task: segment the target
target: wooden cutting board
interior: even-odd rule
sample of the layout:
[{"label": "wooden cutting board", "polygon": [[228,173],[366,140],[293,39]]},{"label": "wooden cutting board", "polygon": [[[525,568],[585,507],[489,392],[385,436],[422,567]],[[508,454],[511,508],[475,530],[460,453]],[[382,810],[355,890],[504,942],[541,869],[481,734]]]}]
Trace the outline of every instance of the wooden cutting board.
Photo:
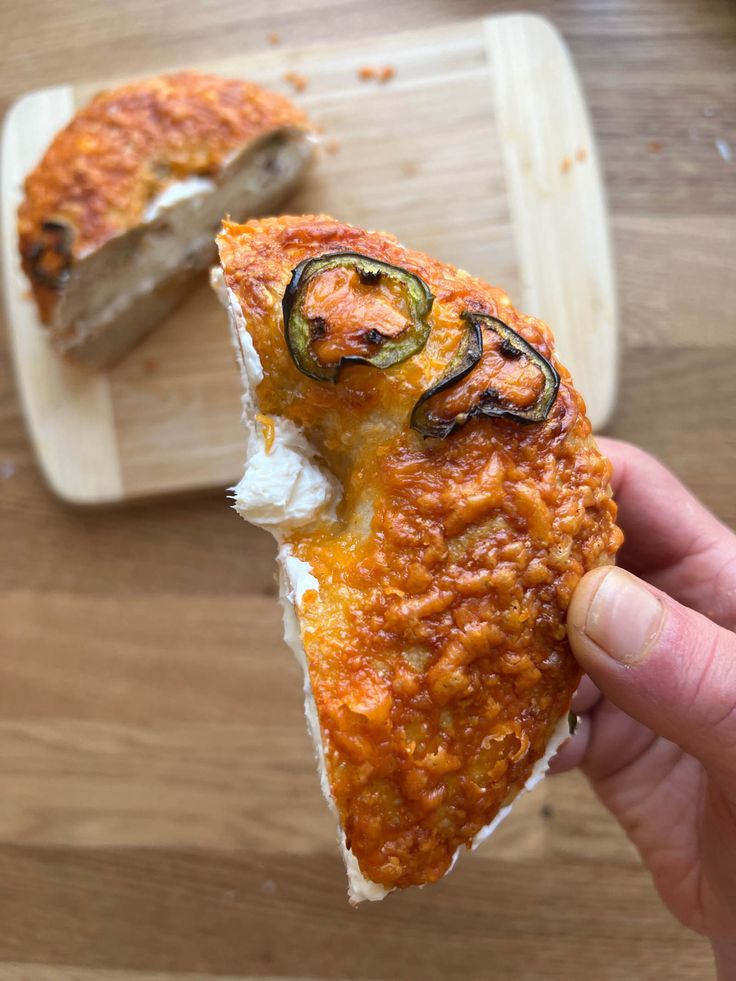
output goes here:
[{"label": "wooden cutting board", "polygon": [[[349,222],[393,232],[409,247],[423,250],[507,289],[517,306],[551,323],[560,353],[584,395],[595,428],[604,425],[614,405],[617,370],[617,331],[614,282],[603,190],[589,121],[570,55],[551,24],[533,15],[511,15],[336,46],[269,51],[195,66],[246,77],[294,94],[283,76],[292,71],[306,77],[307,87],[295,97],[324,131],[324,148],[308,182],[284,210],[291,212],[327,212]],[[183,305],[111,372],[97,375],[61,362],[52,354],[37,320],[17,258],[15,220],[24,175],[35,165],[52,137],[97,90],[119,80],[108,79],[94,85],[56,87],[30,93],[13,105],[6,118],[2,150],[2,216],[4,293],[18,383],[28,425],[45,478],[60,497],[77,504],[113,503],[166,493],[233,484],[241,475],[243,456],[238,381],[224,313],[204,281]],[[357,71],[363,66],[396,69],[391,81],[362,80]]]}]

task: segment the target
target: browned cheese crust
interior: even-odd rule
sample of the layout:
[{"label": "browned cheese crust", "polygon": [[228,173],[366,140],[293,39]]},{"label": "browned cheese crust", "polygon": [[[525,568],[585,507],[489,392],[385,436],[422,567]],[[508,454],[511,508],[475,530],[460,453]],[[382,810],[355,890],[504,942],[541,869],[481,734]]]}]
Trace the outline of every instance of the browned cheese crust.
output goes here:
[{"label": "browned cheese crust", "polygon": [[281,127],[307,128],[306,116],[286,98],[249,82],[193,72],[183,72],[135,82],[98,94],[54,139],[41,161],[25,181],[25,197],[18,214],[19,241],[24,270],[29,277],[43,322],[48,323],[60,290],[54,285],[69,265],[140,223],[147,205],[170,183],[195,175],[216,179],[233,155],[264,134]]},{"label": "browned cheese crust", "polygon": [[[366,877],[390,888],[433,882],[447,871],[457,849],[472,840],[523,787],[557,723],[567,711],[580,674],[566,639],[566,611],[577,582],[588,569],[612,561],[621,541],[609,484],[610,466],[597,449],[581,397],[554,353],[552,333],[544,323],[516,311],[505,292],[400,244],[388,234],[369,233],[321,215],[226,225],[218,241],[226,280],[239,301],[265,373],[257,392],[260,413],[284,416],[301,426],[345,489],[335,522],[327,518],[285,536],[295,555],[309,564],[321,588],[305,594],[298,611],[324,746],[330,785],[350,847]],[[420,275],[434,295],[429,342],[421,353],[385,371],[364,365],[345,367],[336,384],[311,380],[296,368],[285,346],[281,302],[294,267],[304,259],[335,251],[355,251]],[[445,439],[425,439],[408,426],[411,410],[418,397],[441,376],[461,341],[461,311],[485,312],[505,322],[555,365],[561,377],[559,393],[545,422],[525,426],[512,419],[473,418]],[[509,363],[504,384],[514,387],[514,363]]]}]

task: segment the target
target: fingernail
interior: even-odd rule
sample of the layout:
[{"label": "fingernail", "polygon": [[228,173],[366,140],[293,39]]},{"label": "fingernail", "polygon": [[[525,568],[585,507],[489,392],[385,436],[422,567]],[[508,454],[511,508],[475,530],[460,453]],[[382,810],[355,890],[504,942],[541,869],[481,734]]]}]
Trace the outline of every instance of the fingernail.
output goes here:
[{"label": "fingernail", "polygon": [[588,638],[612,658],[625,665],[639,664],[646,658],[660,630],[664,612],[661,602],[638,580],[621,569],[613,568],[604,577],[590,604],[585,620],[584,631]]}]

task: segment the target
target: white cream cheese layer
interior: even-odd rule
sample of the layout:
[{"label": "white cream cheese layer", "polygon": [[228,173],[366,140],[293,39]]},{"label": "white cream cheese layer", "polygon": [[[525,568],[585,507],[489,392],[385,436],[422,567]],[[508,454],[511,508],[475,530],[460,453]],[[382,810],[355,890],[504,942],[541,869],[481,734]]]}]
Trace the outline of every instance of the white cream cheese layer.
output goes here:
[{"label": "white cream cheese layer", "polygon": [[311,589],[319,590],[319,584],[307,563],[292,555],[288,546],[282,545],[278,555],[280,575],[280,599],[284,614],[284,639],[302,667],[304,674],[305,713],[309,732],[313,740],[317,757],[321,790],[332,812],[338,820],[338,842],[347,872],[349,901],[354,905],[363,901],[380,901],[391,891],[382,885],[369,880],[362,874],[357,859],[348,848],[343,830],[339,824],[339,816],[330,789],[317,710],[309,678],[307,659],[302,640],[297,611],[304,593]]},{"label": "white cream cheese layer", "polygon": [[216,268],[211,275],[212,284],[229,313],[232,333],[240,365],[243,384],[243,418],[247,435],[244,475],[233,491],[234,507],[243,518],[270,531],[279,539],[281,532],[305,525],[320,517],[333,515],[341,490],[337,481],[317,461],[317,454],[299,427],[284,417],[273,417],[273,440],[267,445],[261,425],[256,420],[255,388],[263,380],[263,370],[237,298],[225,285],[221,270]]},{"label": "white cream cheese layer", "polygon": [[[247,435],[245,474],[234,490],[234,507],[243,518],[270,531],[280,544],[278,555],[280,595],[284,618],[284,638],[304,671],[305,714],[316,752],[322,792],[333,813],[338,817],[326,770],[324,749],[297,610],[308,590],[319,592],[319,583],[309,564],[296,557],[281,539],[281,532],[309,523],[322,516],[333,516],[342,491],[334,476],[318,465],[316,452],[300,429],[283,417],[273,417],[274,439],[268,452],[262,430],[255,418],[257,411],[255,389],[263,378],[263,369],[237,298],[226,286],[221,268],[211,269],[211,284],[229,314],[232,337],[240,365],[243,384],[243,418]],[[365,878],[354,855],[347,847],[344,832],[339,828],[339,843],[347,871],[350,903],[380,900],[393,890]],[[545,775],[551,758],[569,735],[567,715],[562,717],[549,741],[544,755],[535,765],[520,794],[533,788]],[[512,809],[513,801],[498,812],[493,821],[479,831],[472,843],[473,850],[487,839]],[[463,848],[459,848],[453,857],[453,866]]]},{"label": "white cream cheese layer", "polygon": [[[305,716],[315,749],[322,792],[333,814],[338,817],[327,774],[323,744],[298,617],[298,609],[306,591],[319,591],[319,583],[308,564],[292,554],[289,546],[281,542],[281,531],[311,522],[322,515],[333,516],[341,491],[338,481],[316,463],[316,452],[304,435],[291,421],[280,417],[273,417],[274,439],[268,450],[261,428],[255,418],[257,410],[255,389],[263,378],[262,366],[246,324],[240,305],[232,291],[227,288],[221,269],[216,267],[211,270],[210,283],[229,313],[231,332],[240,367],[243,384],[243,418],[247,435],[244,477],[234,489],[234,506],[242,517],[269,530],[280,543],[278,555],[280,595],[284,621],[284,639],[294,654],[304,673]],[[347,848],[344,833],[338,822],[338,843],[346,865],[350,903],[382,899],[390,890],[366,879],[361,872],[356,858]]]},{"label": "white cream cheese layer", "polygon": [[195,175],[171,183],[149,202],[144,212],[143,221],[151,222],[167,209],[186,199],[209,194],[215,189],[215,184],[211,179]]},{"label": "white cream cheese layer", "polygon": [[239,514],[250,522],[275,531],[298,527],[312,521],[333,504],[336,494],[334,483],[314,461],[314,452],[300,430],[288,420],[275,417],[273,443],[269,448],[262,437],[250,440],[244,476],[234,489],[234,505]]}]

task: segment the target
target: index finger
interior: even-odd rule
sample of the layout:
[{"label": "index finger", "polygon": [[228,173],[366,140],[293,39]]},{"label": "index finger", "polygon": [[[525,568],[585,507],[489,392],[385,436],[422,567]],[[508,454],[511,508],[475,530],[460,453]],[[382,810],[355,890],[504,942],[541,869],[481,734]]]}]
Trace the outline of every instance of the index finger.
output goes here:
[{"label": "index finger", "polygon": [[681,602],[730,627],[736,622],[736,536],[687,490],[685,486],[657,459],[634,445],[602,437],[599,441],[602,451],[612,462],[614,495],[619,508],[618,521],[624,532],[625,542],[619,555],[621,565],[671,594]]}]

